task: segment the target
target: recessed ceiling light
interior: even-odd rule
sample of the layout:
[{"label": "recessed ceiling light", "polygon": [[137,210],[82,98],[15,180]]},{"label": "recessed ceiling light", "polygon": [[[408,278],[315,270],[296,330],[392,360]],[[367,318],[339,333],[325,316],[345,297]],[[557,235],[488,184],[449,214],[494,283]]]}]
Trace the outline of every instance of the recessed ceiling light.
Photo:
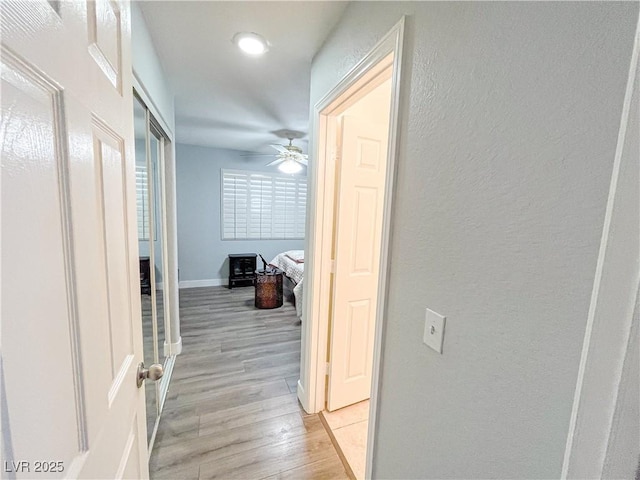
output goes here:
[{"label": "recessed ceiling light", "polygon": [[245,32],[235,33],[232,41],[245,53],[256,56],[264,54],[268,49],[268,43],[260,34]]}]

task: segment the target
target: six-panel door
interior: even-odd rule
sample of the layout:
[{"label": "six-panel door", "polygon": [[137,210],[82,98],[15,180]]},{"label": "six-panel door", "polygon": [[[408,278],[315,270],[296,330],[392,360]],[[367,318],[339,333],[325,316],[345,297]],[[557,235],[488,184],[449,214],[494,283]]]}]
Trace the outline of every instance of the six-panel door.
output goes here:
[{"label": "six-panel door", "polygon": [[129,3],[106,0],[69,2],[31,1],[2,3],[2,120],[0,126],[2,153],[2,363],[3,475],[9,478],[79,477],[84,478],[148,478],[143,389],[136,387],[136,367],[142,359],[133,144]]}]

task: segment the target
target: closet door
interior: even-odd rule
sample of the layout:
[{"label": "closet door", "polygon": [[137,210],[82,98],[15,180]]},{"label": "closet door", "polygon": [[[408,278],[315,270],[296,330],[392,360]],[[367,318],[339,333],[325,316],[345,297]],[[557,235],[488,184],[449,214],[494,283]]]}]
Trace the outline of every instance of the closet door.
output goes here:
[{"label": "closet door", "polygon": [[[168,329],[168,296],[164,294],[166,273],[165,262],[166,241],[164,215],[164,152],[166,141],[161,131],[156,125],[148,109],[138,97],[134,96],[134,116],[136,156],[138,239],[140,273],[140,286],[144,357],[146,365],[159,364],[164,366],[166,361],[165,346]],[[147,443],[152,448],[161,408],[160,383],[146,383],[147,423]]]}]

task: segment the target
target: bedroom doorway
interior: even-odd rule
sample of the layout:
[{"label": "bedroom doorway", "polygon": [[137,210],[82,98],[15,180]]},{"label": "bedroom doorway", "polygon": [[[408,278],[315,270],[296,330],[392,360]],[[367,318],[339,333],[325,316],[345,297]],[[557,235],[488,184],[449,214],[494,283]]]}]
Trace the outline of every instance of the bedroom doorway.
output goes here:
[{"label": "bedroom doorway", "polygon": [[373,353],[377,316],[384,199],[386,183],[390,109],[391,105],[391,66],[373,78],[366,86],[367,93],[336,118],[336,159],[332,255],[333,267],[331,283],[328,335],[326,405],[321,417],[346,467],[356,479],[365,479],[366,442],[369,424],[369,401],[372,385]]},{"label": "bedroom doorway", "polygon": [[[347,467],[355,478],[364,478],[366,469],[370,476],[374,432],[376,405],[388,266],[387,257],[395,166],[402,39],[404,24],[402,19],[379,43],[315,108],[316,163],[312,165],[311,202],[307,247],[308,257],[306,279],[309,292],[303,318],[303,346],[298,396],[307,412],[321,412]],[[346,442],[343,449],[341,435]],[[344,428],[359,423],[358,427]]]}]

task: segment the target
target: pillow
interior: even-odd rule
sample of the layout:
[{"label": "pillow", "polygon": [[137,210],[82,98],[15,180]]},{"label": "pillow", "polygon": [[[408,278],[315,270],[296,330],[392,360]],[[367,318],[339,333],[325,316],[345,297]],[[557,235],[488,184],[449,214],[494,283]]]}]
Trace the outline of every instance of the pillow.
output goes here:
[{"label": "pillow", "polygon": [[304,250],[291,250],[293,251],[289,251],[285,252],[285,256],[297,263],[304,263]]}]

